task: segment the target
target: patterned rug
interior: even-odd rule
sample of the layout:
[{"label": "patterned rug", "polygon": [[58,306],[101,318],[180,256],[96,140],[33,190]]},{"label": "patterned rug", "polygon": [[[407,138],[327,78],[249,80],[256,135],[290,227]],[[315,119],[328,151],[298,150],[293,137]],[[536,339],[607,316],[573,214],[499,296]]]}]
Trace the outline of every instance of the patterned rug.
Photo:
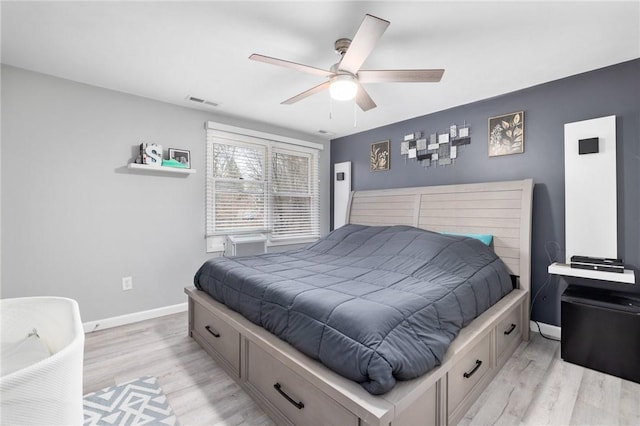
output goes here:
[{"label": "patterned rug", "polygon": [[179,423],[155,377],[145,376],[123,384],[107,388],[85,395],[83,400],[84,414],[84,425],[125,425],[129,426],[140,425],[162,425],[179,426]]}]

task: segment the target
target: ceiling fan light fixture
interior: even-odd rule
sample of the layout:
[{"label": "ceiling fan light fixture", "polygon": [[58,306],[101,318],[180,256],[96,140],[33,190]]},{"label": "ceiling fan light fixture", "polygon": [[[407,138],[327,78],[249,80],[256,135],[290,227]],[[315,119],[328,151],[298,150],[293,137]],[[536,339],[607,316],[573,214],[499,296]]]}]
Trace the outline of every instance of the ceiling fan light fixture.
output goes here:
[{"label": "ceiling fan light fixture", "polygon": [[358,91],[358,87],[353,76],[348,74],[340,74],[331,78],[330,83],[329,90],[331,98],[335,100],[341,101],[345,101],[354,99]]},{"label": "ceiling fan light fixture", "polygon": [[254,53],[250,55],[249,59],[300,71],[310,74],[327,78],[323,82],[284,101],[280,104],[293,104],[322,91],[329,89],[330,99],[339,101],[352,100],[364,112],[376,108],[376,104],[361,83],[424,82],[437,82],[441,80],[444,70],[440,69],[393,70],[361,70],[361,67],[391,22],[367,14],[352,39],[342,38],[335,41],[334,48],[341,57],[339,61],[331,66],[329,70],[324,69]]}]

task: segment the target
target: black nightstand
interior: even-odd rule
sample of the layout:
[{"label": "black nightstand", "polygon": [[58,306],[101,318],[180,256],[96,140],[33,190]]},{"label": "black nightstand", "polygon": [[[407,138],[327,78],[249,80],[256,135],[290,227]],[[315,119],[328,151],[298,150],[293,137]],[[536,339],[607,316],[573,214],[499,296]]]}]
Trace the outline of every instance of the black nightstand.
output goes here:
[{"label": "black nightstand", "polygon": [[561,356],[563,360],[639,383],[640,383],[640,296],[632,294],[616,292],[572,285],[566,289],[561,298]]}]

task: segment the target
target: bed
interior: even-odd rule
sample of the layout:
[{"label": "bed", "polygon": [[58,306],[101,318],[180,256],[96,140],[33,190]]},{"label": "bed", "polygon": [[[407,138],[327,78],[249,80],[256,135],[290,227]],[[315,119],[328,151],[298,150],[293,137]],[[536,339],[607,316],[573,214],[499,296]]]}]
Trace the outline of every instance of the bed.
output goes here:
[{"label": "bed", "polygon": [[[484,234],[493,234],[493,250],[515,280],[517,288],[498,297],[498,301],[473,320],[455,320],[466,327],[450,333],[455,339],[436,357],[435,368],[431,365],[424,371],[398,374],[402,380],[390,384],[383,378],[363,387],[358,377],[344,377],[352,367],[340,372],[340,364],[349,362],[351,355],[332,366],[328,360],[341,358],[335,354],[323,357],[299,344],[287,334],[279,338],[273,334],[280,326],[277,320],[266,329],[248,312],[241,313],[241,297],[213,284],[212,294],[235,309],[231,309],[204,292],[192,287],[186,289],[189,299],[189,334],[238,381],[278,424],[351,424],[355,425],[456,424],[480,393],[510,356],[522,339],[528,339],[528,316],[530,277],[530,251],[532,180],[352,192],[344,233],[366,231],[373,233],[400,231],[400,236],[426,234],[441,235],[423,231]],[[474,246],[467,238],[436,236],[440,240]],[[321,287],[314,299],[332,299]],[[334,339],[335,347],[345,347],[345,343]],[[293,259],[308,267],[308,259]],[[297,350],[284,340],[297,345]],[[395,365],[394,372],[402,371]]]}]

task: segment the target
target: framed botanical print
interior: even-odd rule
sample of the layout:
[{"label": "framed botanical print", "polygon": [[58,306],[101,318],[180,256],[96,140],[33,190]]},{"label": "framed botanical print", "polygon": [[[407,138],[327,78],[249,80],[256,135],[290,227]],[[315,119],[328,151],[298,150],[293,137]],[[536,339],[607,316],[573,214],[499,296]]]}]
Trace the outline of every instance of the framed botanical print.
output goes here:
[{"label": "framed botanical print", "polygon": [[390,162],[390,140],[385,140],[387,141],[382,141],[371,144],[370,153],[370,171],[384,171],[389,170]]},{"label": "framed botanical print", "polygon": [[521,111],[499,116],[488,118],[488,153],[489,157],[523,153],[524,151],[524,112]]}]

